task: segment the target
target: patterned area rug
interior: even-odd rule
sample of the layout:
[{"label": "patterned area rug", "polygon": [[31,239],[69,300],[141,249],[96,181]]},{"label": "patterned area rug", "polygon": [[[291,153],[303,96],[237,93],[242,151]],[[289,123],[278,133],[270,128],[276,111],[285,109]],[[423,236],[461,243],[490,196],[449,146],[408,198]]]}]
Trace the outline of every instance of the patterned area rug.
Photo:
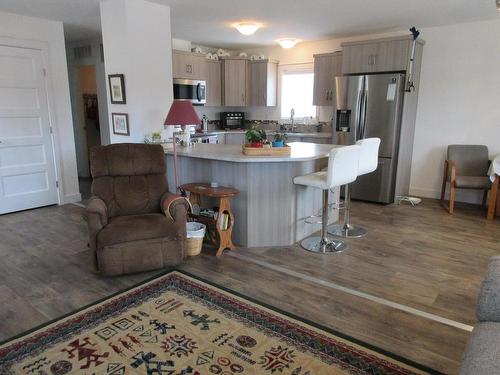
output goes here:
[{"label": "patterned area rug", "polygon": [[0,346],[0,374],[58,375],[73,374],[105,374],[110,375],[133,374],[195,375],[214,374],[226,375],[249,374],[321,375],[348,374],[435,374],[436,372],[355,341],[337,333],[306,323],[183,273],[172,271],[45,326]]}]

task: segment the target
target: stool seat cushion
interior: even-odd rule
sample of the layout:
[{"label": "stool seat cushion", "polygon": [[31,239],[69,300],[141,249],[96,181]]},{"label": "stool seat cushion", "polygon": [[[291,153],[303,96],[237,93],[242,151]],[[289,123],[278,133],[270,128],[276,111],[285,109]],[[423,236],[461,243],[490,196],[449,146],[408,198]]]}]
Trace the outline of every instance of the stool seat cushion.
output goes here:
[{"label": "stool seat cushion", "polygon": [[327,190],[331,187],[327,183],[327,172],[325,171],[318,172],[302,176],[298,176],[293,179],[294,184],[315,187],[323,190]]}]

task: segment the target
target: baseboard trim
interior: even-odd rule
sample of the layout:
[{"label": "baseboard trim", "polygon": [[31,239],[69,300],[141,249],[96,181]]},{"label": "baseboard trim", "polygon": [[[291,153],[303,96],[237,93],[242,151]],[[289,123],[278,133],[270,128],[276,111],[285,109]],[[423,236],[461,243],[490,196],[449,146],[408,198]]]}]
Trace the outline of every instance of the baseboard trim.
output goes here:
[{"label": "baseboard trim", "polygon": [[69,194],[64,196],[63,198],[63,202],[60,203],[62,204],[67,204],[79,202],[82,200],[81,194],[79,193],[75,193],[77,194]]},{"label": "baseboard trim", "polygon": [[[458,202],[468,203],[475,204],[481,204],[482,199],[481,196],[482,193],[480,191],[466,190],[457,189],[455,199]],[[414,195],[420,197],[436,199],[440,199],[441,191],[426,188],[410,187],[410,195]],[[448,199],[449,193],[449,188],[447,191],[445,199]]]}]

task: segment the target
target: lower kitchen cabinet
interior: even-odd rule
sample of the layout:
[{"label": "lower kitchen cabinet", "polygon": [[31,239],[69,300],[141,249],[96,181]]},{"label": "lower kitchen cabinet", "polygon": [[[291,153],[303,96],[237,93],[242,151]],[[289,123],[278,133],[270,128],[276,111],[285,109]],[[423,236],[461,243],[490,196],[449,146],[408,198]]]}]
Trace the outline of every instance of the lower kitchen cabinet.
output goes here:
[{"label": "lower kitchen cabinet", "polygon": [[225,144],[232,145],[243,145],[245,142],[245,133],[231,133],[229,132],[225,134]]}]

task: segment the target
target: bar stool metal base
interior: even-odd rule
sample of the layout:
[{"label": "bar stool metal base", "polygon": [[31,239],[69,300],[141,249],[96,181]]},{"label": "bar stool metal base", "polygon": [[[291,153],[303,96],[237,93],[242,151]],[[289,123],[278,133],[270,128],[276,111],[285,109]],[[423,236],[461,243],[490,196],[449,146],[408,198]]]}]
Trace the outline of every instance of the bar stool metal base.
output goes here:
[{"label": "bar stool metal base", "polygon": [[330,254],[339,253],[347,249],[348,247],[346,243],[342,241],[338,240],[330,239],[326,239],[326,240],[321,237],[317,236],[318,237],[312,237],[304,239],[301,243],[301,245],[305,250],[316,253],[326,254]]},{"label": "bar stool metal base", "polygon": [[365,228],[357,226],[350,224],[347,225],[347,229],[345,224],[333,224],[329,226],[328,225],[327,230],[328,234],[338,237],[347,238],[358,238],[366,236],[368,232]]}]

